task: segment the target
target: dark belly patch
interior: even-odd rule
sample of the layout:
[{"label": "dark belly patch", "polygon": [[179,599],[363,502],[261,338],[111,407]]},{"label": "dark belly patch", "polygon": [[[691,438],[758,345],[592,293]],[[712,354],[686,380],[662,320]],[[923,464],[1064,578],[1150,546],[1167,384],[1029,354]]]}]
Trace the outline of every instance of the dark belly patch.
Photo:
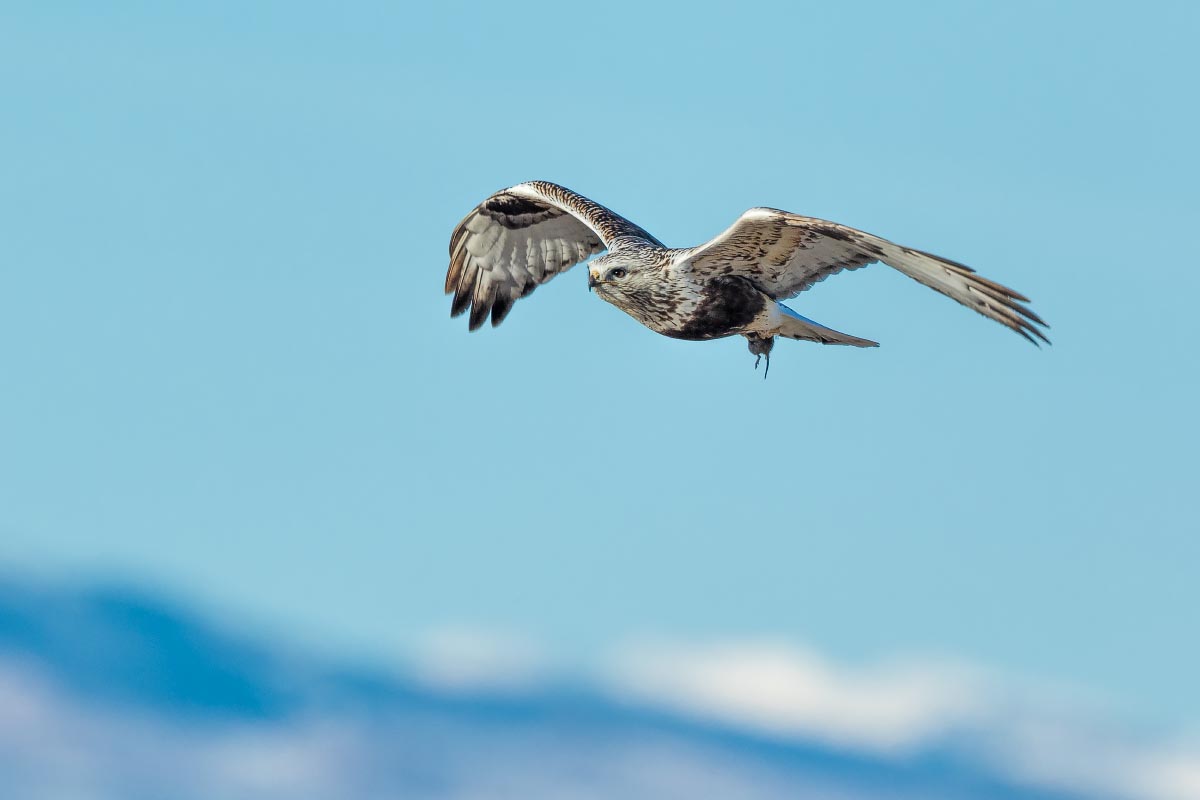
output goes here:
[{"label": "dark belly patch", "polygon": [[677,329],[662,332],[674,338],[693,340],[706,340],[720,338],[738,333],[764,309],[767,298],[747,279],[737,276],[718,276],[708,282],[694,314]]}]

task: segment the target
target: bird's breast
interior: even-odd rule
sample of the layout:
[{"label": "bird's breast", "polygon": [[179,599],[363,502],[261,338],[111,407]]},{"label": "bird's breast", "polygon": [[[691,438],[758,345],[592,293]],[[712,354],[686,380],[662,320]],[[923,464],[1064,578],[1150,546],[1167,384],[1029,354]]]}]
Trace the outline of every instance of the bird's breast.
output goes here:
[{"label": "bird's breast", "polygon": [[678,314],[672,325],[658,331],[670,337],[691,340],[707,340],[725,337],[742,332],[764,308],[769,299],[749,281],[739,276],[717,276],[702,286],[696,302],[692,303],[685,313]]},{"label": "bird's breast", "polygon": [[677,329],[693,314],[703,297],[697,288],[682,282],[665,281],[655,285],[605,294],[604,298],[655,332],[672,335],[668,332]]}]

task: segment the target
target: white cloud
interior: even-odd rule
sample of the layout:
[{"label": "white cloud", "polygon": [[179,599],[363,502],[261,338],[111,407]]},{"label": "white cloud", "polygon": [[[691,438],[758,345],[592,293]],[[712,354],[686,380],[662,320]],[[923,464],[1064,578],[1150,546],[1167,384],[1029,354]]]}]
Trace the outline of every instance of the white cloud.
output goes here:
[{"label": "white cloud", "polygon": [[1200,800],[1200,746],[1175,738],[1131,732],[1128,721],[1100,714],[1050,688],[1024,689],[982,671],[939,663],[901,661],[865,668],[839,666],[811,651],[784,642],[759,640],[700,644],[637,643],[619,651],[605,682],[610,690],[624,700],[779,738],[822,741],[853,750],[896,758],[935,748],[953,748],[994,766],[999,773],[1031,785],[1124,800]]},{"label": "white cloud", "polygon": [[1146,788],[1147,795],[1166,800],[1195,800],[1200,797],[1200,743],[1189,746],[1179,746],[1167,748],[1159,752],[1145,754],[1141,764],[1133,766],[1133,770],[1138,779],[1138,785]]},{"label": "white cloud", "polygon": [[960,669],[899,664],[858,670],[839,668],[812,652],[780,642],[760,641],[688,646],[644,642],[620,652],[610,677],[610,686],[627,698],[777,735],[803,736],[883,754],[903,754],[922,746],[951,727],[979,712],[980,693],[977,679]]},{"label": "white cloud", "polygon": [[413,677],[429,686],[446,691],[518,691],[534,687],[546,679],[547,661],[542,651],[530,639],[497,631],[466,627],[452,627],[433,631],[421,639],[410,656]]},{"label": "white cloud", "polygon": [[1077,713],[1039,712],[1027,698],[1014,708],[996,709],[987,723],[977,723],[975,734],[981,744],[980,753],[1004,773],[1038,786],[1096,793],[1101,796],[1131,800],[1200,800],[1200,746],[1182,737],[1136,735],[1115,719]]},{"label": "white cloud", "polygon": [[0,658],[0,779],[19,781],[23,790],[10,795],[46,798],[164,796],[186,799],[214,796],[263,800],[301,796],[337,797],[349,774],[356,743],[348,744],[341,728],[321,720],[306,720],[290,725],[266,725],[250,721],[201,724],[107,705],[93,705],[62,690],[30,667]]},{"label": "white cloud", "polygon": [[[453,737],[433,732],[450,723],[435,716],[372,720],[351,716],[307,717],[274,723],[250,720],[199,725],[185,719],[91,705],[63,691],[31,667],[0,659],[0,773],[18,786],[17,796],[118,798],[144,787],[174,787],[174,797],[189,798],[360,797],[392,784],[397,763],[408,757],[417,773],[453,776],[464,797],[498,796],[488,782],[550,781],[556,788],[510,796],[565,796],[575,769],[588,765],[614,773],[615,796],[657,796],[640,791],[660,780],[681,786],[695,780],[709,786],[723,774],[737,787],[726,794],[750,797],[747,787],[759,787],[761,798],[791,797],[790,783],[770,784],[779,777],[752,772],[745,761],[723,760],[712,750],[700,757],[667,741],[618,739],[624,750],[608,753],[600,763],[592,747],[564,761],[556,734],[527,731],[528,739],[498,741],[460,721]],[[643,643],[620,649],[600,684],[621,700],[784,740],[825,742],[849,750],[898,760],[922,752],[957,753],[995,774],[1032,786],[1072,790],[1091,797],[1119,800],[1200,800],[1200,741],[1150,735],[1110,712],[1090,712],[1050,689],[1019,687],[975,669],[910,661],[849,668],[787,642],[760,641],[705,644]],[[547,674],[543,655],[526,640],[456,629],[427,638],[420,664],[424,680],[443,689],[510,693],[546,685]],[[425,796],[455,797],[449,788]],[[429,756],[445,762],[431,768]]]}]

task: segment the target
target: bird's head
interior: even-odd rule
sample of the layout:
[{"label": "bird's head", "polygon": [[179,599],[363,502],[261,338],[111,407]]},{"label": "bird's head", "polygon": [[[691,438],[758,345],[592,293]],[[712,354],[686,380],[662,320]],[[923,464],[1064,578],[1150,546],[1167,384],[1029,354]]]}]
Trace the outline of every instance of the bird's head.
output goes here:
[{"label": "bird's head", "polygon": [[650,290],[660,279],[658,265],[617,253],[610,253],[593,260],[589,263],[589,289],[594,289],[603,299],[621,306],[621,301]]}]

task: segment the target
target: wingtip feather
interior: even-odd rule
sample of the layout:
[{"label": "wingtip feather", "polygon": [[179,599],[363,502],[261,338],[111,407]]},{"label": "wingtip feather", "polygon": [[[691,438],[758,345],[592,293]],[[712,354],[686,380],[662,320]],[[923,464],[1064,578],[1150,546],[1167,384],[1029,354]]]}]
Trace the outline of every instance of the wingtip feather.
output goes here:
[{"label": "wingtip feather", "polygon": [[514,302],[514,298],[505,294],[499,294],[491,310],[491,326],[495,327],[501,324],[511,310],[512,306]]}]

